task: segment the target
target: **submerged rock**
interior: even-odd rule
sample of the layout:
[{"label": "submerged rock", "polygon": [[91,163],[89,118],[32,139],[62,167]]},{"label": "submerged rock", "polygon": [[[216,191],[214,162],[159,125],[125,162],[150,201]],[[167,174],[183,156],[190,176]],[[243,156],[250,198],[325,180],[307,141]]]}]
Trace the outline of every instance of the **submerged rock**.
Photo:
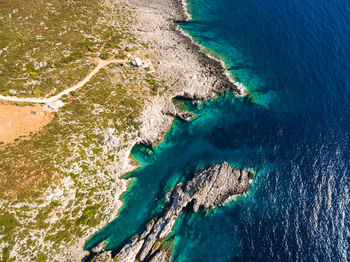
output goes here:
[{"label": "submerged rock", "polygon": [[117,261],[126,262],[132,262],[136,260],[143,261],[162,261],[167,262],[171,260],[171,254],[162,249],[163,240],[171,233],[177,218],[187,205],[193,205],[193,211],[197,212],[199,208],[210,209],[224,204],[226,200],[243,193],[247,192],[250,186],[250,180],[255,176],[251,171],[234,169],[225,162],[220,164],[215,164],[206,169],[202,169],[195,173],[193,179],[187,182],[185,186],[181,184],[177,185],[171,196],[171,204],[161,217],[152,219],[147,225],[145,230],[140,236],[129,241],[117,255]]}]

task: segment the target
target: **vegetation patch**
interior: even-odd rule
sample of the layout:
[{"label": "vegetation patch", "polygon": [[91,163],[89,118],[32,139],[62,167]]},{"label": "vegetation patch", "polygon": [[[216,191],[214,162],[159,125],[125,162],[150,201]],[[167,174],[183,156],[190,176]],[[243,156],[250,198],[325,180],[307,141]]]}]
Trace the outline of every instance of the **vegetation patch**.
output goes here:
[{"label": "vegetation patch", "polygon": [[[115,196],[121,189],[121,182],[115,176],[115,163],[119,161],[120,152],[125,151],[136,138],[139,127],[138,120],[143,109],[145,101],[149,101],[164,88],[157,76],[125,64],[111,65],[100,71],[77,92],[73,92],[61,98],[66,104],[40,132],[31,134],[31,140],[19,140],[13,143],[2,145],[0,149],[0,247],[0,260],[35,261],[67,261],[67,255],[62,252],[77,241],[91,233],[90,229],[101,227],[103,222],[115,212]],[[127,10],[113,1],[77,0],[73,1],[45,0],[39,1],[34,5],[29,1],[14,0],[0,3],[1,20],[0,27],[0,54],[0,93],[7,95],[44,97],[54,95],[83,78],[95,65],[90,62],[91,58],[99,56],[101,59],[126,58],[126,52],[141,52],[146,46],[137,42],[128,30],[133,18]]]},{"label": "vegetation patch", "polygon": [[[34,5],[32,1],[13,0],[9,1],[1,1],[0,7],[0,93],[7,95],[14,94],[18,96],[51,96],[80,80],[93,68],[93,64],[89,62],[90,58],[95,56],[100,47],[110,38],[109,46],[116,48],[120,39],[127,37],[124,24],[128,18],[124,9],[118,8],[102,0],[70,0],[66,1],[56,0],[48,0],[36,1]],[[108,57],[108,53],[102,52],[101,58]],[[118,15],[118,23],[111,24]]]}]

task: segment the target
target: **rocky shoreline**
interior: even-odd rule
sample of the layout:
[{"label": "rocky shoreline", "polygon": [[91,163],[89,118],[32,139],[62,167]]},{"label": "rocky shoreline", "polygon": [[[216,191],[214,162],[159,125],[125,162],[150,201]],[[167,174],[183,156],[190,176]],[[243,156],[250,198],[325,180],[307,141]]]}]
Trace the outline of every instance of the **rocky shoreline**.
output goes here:
[{"label": "rocky shoreline", "polygon": [[172,102],[172,98],[178,96],[184,96],[196,100],[205,100],[225,90],[231,90],[238,95],[243,95],[239,85],[227,76],[227,72],[220,61],[212,58],[200,48],[200,46],[182,32],[173,21],[185,21],[187,18],[184,12],[182,2],[178,0],[156,1],[147,1],[125,0],[127,4],[136,14],[137,21],[133,27],[138,39],[148,44],[150,49],[159,55],[161,64],[158,68],[156,73],[172,85],[172,91],[157,98],[147,105],[140,120],[141,126],[139,137],[139,142],[150,145],[154,145],[160,142],[164,134],[171,124],[172,118],[163,112],[175,112],[175,108]]},{"label": "rocky shoreline", "polygon": [[[184,21],[189,18],[181,0],[167,0],[163,1],[151,0],[121,0],[119,1],[135,14],[136,20],[132,27],[138,41],[146,43],[151,51],[157,54],[159,58],[157,69],[157,75],[171,85],[171,91],[165,93],[161,96],[157,96],[146,104],[143,112],[139,120],[140,128],[136,139],[130,141],[130,145],[117,153],[119,160],[109,170],[120,178],[137,168],[129,156],[133,146],[138,143],[154,146],[162,141],[164,135],[169,129],[175,117],[185,120],[191,118],[189,114],[178,113],[172,99],[176,97],[185,97],[192,100],[201,101],[213,98],[216,94],[229,90],[240,96],[245,94],[239,85],[231,79],[224,66],[223,62],[210,56],[202,48],[183,32],[179,28],[173,21]],[[82,251],[87,237],[75,245],[70,248],[73,259],[79,261],[87,255],[87,251]],[[119,199],[123,192],[116,196],[116,212],[103,223],[105,225],[115,219],[117,212],[121,207],[123,202]],[[123,191],[127,190],[128,180],[121,179]],[[92,228],[88,234],[90,235],[98,230]]]},{"label": "rocky shoreline", "polygon": [[[245,193],[249,190],[250,184],[254,175],[251,171],[233,169],[228,163],[224,162],[220,164],[215,164],[206,169],[202,169],[195,173],[193,179],[187,182],[185,186],[178,184],[171,194],[170,200],[170,204],[165,210],[162,216],[158,218],[153,218],[147,225],[145,230],[141,235],[130,240],[121,250],[116,256],[117,260],[122,262],[143,261],[148,261],[167,262],[171,261],[171,252],[166,252],[162,247],[162,245],[170,234],[177,219],[185,207],[192,206],[193,212],[197,212],[199,208],[212,209],[217,206],[225,204],[228,200]],[[104,242],[95,251],[94,261],[113,261],[112,256],[110,251],[103,251]]]}]

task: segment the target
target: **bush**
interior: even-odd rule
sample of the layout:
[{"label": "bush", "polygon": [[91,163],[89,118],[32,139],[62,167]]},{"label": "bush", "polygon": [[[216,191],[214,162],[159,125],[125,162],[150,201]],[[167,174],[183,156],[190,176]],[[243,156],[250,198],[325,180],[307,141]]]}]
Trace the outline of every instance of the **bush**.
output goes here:
[{"label": "bush", "polygon": [[19,222],[18,222],[13,214],[9,213],[5,212],[7,213],[3,213],[0,217],[0,233],[6,235],[13,231],[19,224]]},{"label": "bush", "polygon": [[37,97],[41,97],[43,94],[42,90],[38,89],[37,89],[33,91],[33,95]]},{"label": "bush", "polygon": [[150,84],[153,85],[157,82],[153,79],[151,78],[145,80]]},{"label": "bush", "polygon": [[77,97],[78,95],[79,94],[75,91],[71,91],[70,93],[73,97]]},{"label": "bush", "polygon": [[157,92],[159,88],[159,85],[154,78],[150,77],[146,79],[146,82],[152,86],[151,89],[152,91]]},{"label": "bush", "polygon": [[99,209],[101,205],[93,205],[95,206],[86,207],[81,216],[76,222],[77,225],[86,225],[93,226],[97,224],[98,222],[95,218],[96,210],[98,210]]},{"label": "bush", "polygon": [[109,54],[107,52],[103,52],[100,54],[100,58],[104,60],[107,60],[109,58]]},{"label": "bush", "polygon": [[117,44],[115,43],[109,43],[108,45],[109,47],[115,49],[113,48],[117,48]]},{"label": "bush", "polygon": [[80,51],[81,52],[76,52],[72,54],[67,57],[65,57],[61,59],[61,63],[67,64],[67,63],[76,61],[77,60],[84,57],[84,52]]}]

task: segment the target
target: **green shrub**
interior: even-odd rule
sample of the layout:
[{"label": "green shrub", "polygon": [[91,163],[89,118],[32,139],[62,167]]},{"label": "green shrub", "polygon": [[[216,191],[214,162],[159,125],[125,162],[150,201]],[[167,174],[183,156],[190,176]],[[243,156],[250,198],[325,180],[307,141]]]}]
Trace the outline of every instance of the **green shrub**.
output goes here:
[{"label": "green shrub", "polygon": [[37,258],[37,261],[39,262],[43,262],[47,261],[47,258],[45,254],[44,253],[40,253]]},{"label": "green shrub", "polygon": [[73,97],[77,97],[78,95],[79,94],[75,91],[71,91],[70,93]]},{"label": "green shrub", "polygon": [[146,78],[146,82],[147,82],[152,85],[153,85],[157,82],[153,79],[151,78],[147,79]]},{"label": "green shrub", "polygon": [[42,90],[38,89],[37,89],[33,91],[33,95],[37,97],[41,97],[43,94]]},{"label": "green shrub", "polygon": [[6,261],[10,261],[10,249],[9,247],[5,247],[5,249],[4,247],[2,251],[3,253],[3,261],[8,262]]},{"label": "green shrub", "polygon": [[98,210],[100,207],[100,205],[95,205],[85,208],[81,216],[76,222],[77,225],[86,225],[93,226],[97,224],[98,224],[98,222],[95,218],[96,210]]},{"label": "green shrub", "polygon": [[104,60],[107,60],[109,58],[109,54],[107,52],[103,52],[100,54],[100,58]]},{"label": "green shrub", "polygon": [[108,45],[109,47],[115,49],[113,48],[117,48],[117,44],[115,43],[109,43]]},{"label": "green shrub", "polygon": [[146,82],[152,86],[151,89],[152,91],[157,92],[159,88],[159,85],[156,81],[152,76],[148,76],[148,79],[147,77]]},{"label": "green shrub", "polygon": [[0,216],[0,233],[1,231],[2,235],[6,235],[13,231],[19,224],[19,222],[18,222],[13,214],[6,212]]}]

